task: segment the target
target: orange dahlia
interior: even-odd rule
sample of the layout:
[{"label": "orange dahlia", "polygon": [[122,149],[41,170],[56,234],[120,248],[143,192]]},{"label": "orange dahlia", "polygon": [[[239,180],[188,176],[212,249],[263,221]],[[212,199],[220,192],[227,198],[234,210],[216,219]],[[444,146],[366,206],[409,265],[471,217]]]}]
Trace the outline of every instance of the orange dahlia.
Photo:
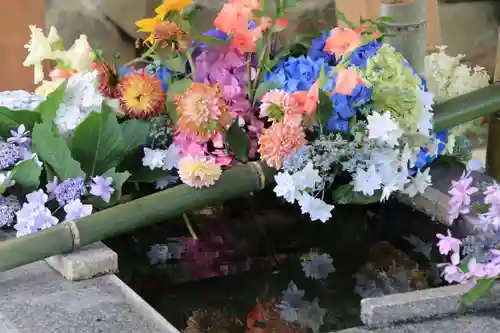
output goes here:
[{"label": "orange dahlia", "polygon": [[95,69],[99,72],[98,76],[99,90],[103,96],[111,98],[116,98],[120,95],[117,87],[119,82],[119,76],[117,72],[115,67],[106,62],[100,62],[95,64]]},{"label": "orange dahlia", "polygon": [[305,134],[302,128],[296,122],[277,122],[272,124],[269,128],[264,129],[259,139],[259,152],[263,161],[269,166],[278,169],[282,168],[283,161],[292,151],[306,143]]},{"label": "orange dahlia", "polygon": [[196,83],[192,83],[185,93],[177,96],[176,99],[177,113],[179,117],[177,125],[179,129],[182,133],[189,134],[194,136],[201,140],[207,140],[215,134],[220,131],[228,128],[232,123],[232,118],[228,110],[227,105],[222,96],[219,85],[215,84]]},{"label": "orange dahlia", "polygon": [[162,88],[161,82],[155,75],[151,75],[145,72],[134,72],[126,75],[118,85],[120,104],[122,111],[130,117],[137,119],[144,119],[153,117],[159,115],[164,112],[166,97],[165,93]]}]

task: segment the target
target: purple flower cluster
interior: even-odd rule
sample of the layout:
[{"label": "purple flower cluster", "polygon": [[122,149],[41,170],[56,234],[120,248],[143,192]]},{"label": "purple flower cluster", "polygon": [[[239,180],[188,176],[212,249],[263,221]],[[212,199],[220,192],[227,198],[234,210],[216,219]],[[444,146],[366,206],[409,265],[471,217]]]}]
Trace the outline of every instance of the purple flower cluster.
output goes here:
[{"label": "purple flower cluster", "polygon": [[5,170],[14,166],[17,162],[21,160],[21,149],[17,144],[5,142],[0,142],[0,169]]},{"label": "purple flower cluster", "polygon": [[85,193],[85,186],[83,178],[77,178],[73,179],[69,179],[64,181],[57,185],[53,191],[53,195],[60,206],[64,206],[70,202],[74,200],[80,199]]},{"label": "purple flower cluster", "polygon": [[15,196],[10,195],[6,197],[4,196],[0,196],[0,227],[8,226],[13,224],[15,220],[16,212],[22,208],[18,200]]},{"label": "purple flower cluster", "polygon": [[14,228],[17,230],[17,237],[23,236],[37,231],[41,229],[45,229],[56,225],[59,221],[56,217],[52,216],[51,212],[45,205],[48,200],[48,196],[41,190],[39,190],[26,195],[27,202],[23,204],[22,208],[16,213],[17,222]]}]

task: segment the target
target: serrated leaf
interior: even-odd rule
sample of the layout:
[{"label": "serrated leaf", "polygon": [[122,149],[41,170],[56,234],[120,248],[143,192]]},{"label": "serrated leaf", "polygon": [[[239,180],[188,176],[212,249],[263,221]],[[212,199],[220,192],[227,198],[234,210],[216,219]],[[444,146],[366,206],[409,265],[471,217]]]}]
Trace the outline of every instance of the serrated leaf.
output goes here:
[{"label": "serrated leaf", "polygon": [[122,139],[123,144],[121,148],[122,152],[122,156],[125,157],[131,153],[147,140],[149,134],[151,123],[147,121],[139,120],[131,119],[133,120],[128,120],[120,124],[122,135],[123,141]]},{"label": "serrated leaf", "polygon": [[32,130],[35,123],[40,120],[40,116],[37,112],[20,110],[16,111],[4,107],[0,107],[0,136],[5,137],[10,137],[11,133],[10,132],[11,130],[16,129],[22,124],[25,126],[26,130]]},{"label": "serrated leaf", "polygon": [[12,171],[12,178],[16,183],[16,184],[21,186],[23,190],[27,192],[31,192],[39,187],[40,183],[40,177],[42,172],[42,168],[33,160],[25,160],[14,167]]},{"label": "serrated leaf", "polygon": [[381,197],[381,191],[377,191],[373,196],[366,196],[360,192],[354,191],[354,187],[349,184],[345,184],[347,185],[342,185],[336,188],[332,193],[332,198],[335,203],[340,204],[349,204],[362,205],[379,202]]},{"label": "serrated leaf", "polygon": [[63,102],[68,82],[69,81],[65,80],[52,92],[48,95],[44,101],[42,101],[34,111],[40,114],[42,121],[52,122],[55,117],[61,103]]},{"label": "serrated leaf", "polygon": [[32,133],[32,151],[38,155],[39,159],[49,165],[56,175],[61,181],[72,178],[85,177],[85,174],[81,168],[80,164],[72,157],[71,152],[65,141],[54,128],[53,123],[44,122],[35,124]]},{"label": "serrated leaf", "polygon": [[167,101],[171,102],[175,100],[176,95],[182,94],[185,93],[189,86],[193,83],[192,80],[188,79],[182,79],[172,82],[168,87],[168,91],[167,93],[168,97]]},{"label": "serrated leaf", "polygon": [[119,124],[113,111],[106,103],[103,103],[102,108],[100,113],[94,112],[90,113],[84,121],[78,125],[75,131],[72,142],[72,156],[77,160],[81,162],[82,168],[89,176],[94,176],[99,175],[113,167],[119,164],[124,154],[123,148],[125,144],[122,135],[122,129]]},{"label": "serrated leaf", "polygon": [[185,60],[181,57],[176,57],[176,58],[165,60],[162,61],[162,64],[167,68],[173,72],[179,73],[183,73],[186,71],[186,67]]},{"label": "serrated leaf", "polygon": [[496,280],[492,278],[485,278],[478,280],[473,288],[462,296],[462,302],[467,306],[471,305],[477,301],[481,298],[488,295]]},{"label": "serrated leaf", "polygon": [[261,97],[268,92],[273,89],[282,89],[282,85],[278,82],[274,80],[269,80],[261,83],[257,88],[255,94],[255,96],[257,99]]},{"label": "serrated leaf", "polygon": [[324,129],[333,113],[333,104],[330,98],[327,94],[327,93],[322,90],[319,90],[319,103],[317,107],[316,116],[316,120],[319,126],[323,129]]},{"label": "serrated leaf", "polygon": [[228,130],[226,134],[226,139],[228,144],[231,151],[236,155],[237,159],[243,162],[248,162],[249,144],[249,140],[248,136],[239,126],[237,121],[235,121]]}]

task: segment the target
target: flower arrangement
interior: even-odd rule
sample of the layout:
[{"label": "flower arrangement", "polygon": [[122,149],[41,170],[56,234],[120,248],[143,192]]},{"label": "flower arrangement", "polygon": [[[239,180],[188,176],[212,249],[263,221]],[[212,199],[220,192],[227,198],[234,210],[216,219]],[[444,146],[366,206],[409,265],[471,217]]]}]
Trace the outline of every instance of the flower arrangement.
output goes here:
[{"label": "flower arrangement", "polygon": [[[194,21],[198,10],[191,0],[163,1],[156,11],[156,16],[137,21],[138,31],[144,33],[147,50],[142,56],[120,67],[104,59],[101,51],[92,49],[84,34],[68,49],[64,48],[55,28],[51,28],[47,36],[39,28],[31,26],[31,40],[26,46],[29,53],[23,65],[35,67],[35,83],[40,84],[35,94],[8,92],[27,101],[20,107],[8,102],[0,110],[0,119],[3,225],[14,225],[19,236],[52,226],[63,220],[72,220],[130,199],[139,188],[146,193],[182,184],[197,188],[213,186],[225,170],[236,164],[259,159],[277,171],[275,193],[288,202],[299,204],[302,212],[313,220],[328,221],[335,204],[366,203],[387,200],[395,191],[403,191],[411,196],[424,191],[431,181],[427,165],[442,154],[453,152],[454,141],[448,142],[448,131],[432,133],[433,94],[429,92],[425,81],[393,47],[383,43],[382,19],[362,21],[360,27],[338,28],[312,36],[301,36],[291,43],[279,45],[276,38],[287,25],[286,14],[299,0],[274,1],[268,4],[255,0],[228,0],[214,20],[215,30],[198,31]],[[53,61],[54,67],[46,79],[42,70],[42,61]]]}]

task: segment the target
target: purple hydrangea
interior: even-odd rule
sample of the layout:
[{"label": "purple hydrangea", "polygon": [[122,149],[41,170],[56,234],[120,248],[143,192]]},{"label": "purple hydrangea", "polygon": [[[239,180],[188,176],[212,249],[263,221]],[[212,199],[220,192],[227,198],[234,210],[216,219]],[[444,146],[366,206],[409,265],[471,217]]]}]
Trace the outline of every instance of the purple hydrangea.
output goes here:
[{"label": "purple hydrangea", "polygon": [[16,213],[17,222],[14,227],[17,231],[16,237],[20,237],[35,232],[41,229],[45,229],[56,225],[59,221],[56,217],[52,216],[51,212],[45,205],[49,197],[41,190],[39,190],[26,195],[27,202],[23,204],[22,208]]},{"label": "purple hydrangea", "polygon": [[81,199],[81,198],[85,192],[85,186],[83,178],[77,178],[73,179],[68,179],[64,181],[57,185],[53,192],[54,196],[56,200],[60,206],[65,206],[70,202],[74,200]]},{"label": "purple hydrangea", "polygon": [[109,203],[111,196],[114,192],[115,191],[112,186],[113,180],[111,177],[107,177],[97,176],[92,178],[92,182],[90,192],[92,195],[100,197],[107,203]]},{"label": "purple hydrangea", "polygon": [[64,207],[64,211],[66,212],[66,216],[65,220],[70,221],[77,220],[83,217],[87,216],[91,214],[93,209],[92,205],[88,204],[82,204],[81,199],[77,199],[70,202],[66,205]]},{"label": "purple hydrangea", "polygon": [[17,198],[13,195],[5,197],[0,195],[0,227],[12,225],[15,220],[16,212],[20,210],[21,206]]},{"label": "purple hydrangea", "polygon": [[21,151],[19,146],[13,143],[4,142],[0,142],[0,169],[3,170],[7,169],[15,165],[19,161],[21,160]]}]

